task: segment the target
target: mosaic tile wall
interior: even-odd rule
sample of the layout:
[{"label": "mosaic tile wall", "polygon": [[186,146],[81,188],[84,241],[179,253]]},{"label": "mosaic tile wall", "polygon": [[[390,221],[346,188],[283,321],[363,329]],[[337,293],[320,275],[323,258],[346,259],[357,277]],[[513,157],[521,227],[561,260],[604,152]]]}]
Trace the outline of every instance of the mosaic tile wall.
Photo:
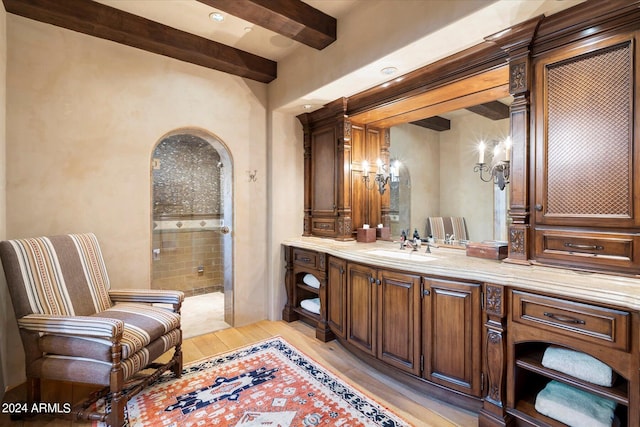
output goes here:
[{"label": "mosaic tile wall", "polygon": [[221,166],[219,154],[209,143],[198,137],[190,135],[175,135],[165,139],[159,143],[154,152],[153,159],[153,182],[154,218],[161,216],[180,216],[203,215],[219,216],[222,211],[222,202],[220,180]]},{"label": "mosaic tile wall", "polygon": [[[190,135],[175,135],[161,141],[155,149],[153,157],[153,211],[154,215],[152,289],[171,289],[182,290],[188,296],[217,291],[224,291],[224,271],[222,261],[222,237],[217,228],[222,212],[222,203],[220,179],[222,169],[218,152],[207,142],[200,138]],[[195,217],[200,225],[192,226]]]}]

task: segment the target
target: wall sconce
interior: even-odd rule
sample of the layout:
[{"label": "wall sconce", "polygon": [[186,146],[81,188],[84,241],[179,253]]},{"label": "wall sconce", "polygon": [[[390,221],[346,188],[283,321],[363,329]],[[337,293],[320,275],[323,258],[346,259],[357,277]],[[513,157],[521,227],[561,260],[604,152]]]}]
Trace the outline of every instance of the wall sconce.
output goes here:
[{"label": "wall sconce", "polygon": [[387,170],[387,165],[382,162],[379,158],[377,161],[377,169],[374,181],[376,184],[370,183],[369,170],[369,164],[366,160],[362,161],[363,179],[365,186],[368,190],[372,190],[377,183],[379,194],[383,195],[386,189],[385,186],[389,183],[397,183],[400,179],[399,173],[400,163],[396,159]]},{"label": "wall sconce", "polygon": [[[490,164],[486,164],[484,160],[486,145],[482,140],[479,145],[479,157],[478,162],[474,168],[474,172],[479,172],[481,181],[488,182],[492,181],[497,185],[500,190],[504,190],[505,186],[509,183],[510,169],[510,156],[512,143],[509,136],[503,141],[496,141],[493,150],[493,156]],[[485,177],[483,173],[487,173],[490,175]]]}]

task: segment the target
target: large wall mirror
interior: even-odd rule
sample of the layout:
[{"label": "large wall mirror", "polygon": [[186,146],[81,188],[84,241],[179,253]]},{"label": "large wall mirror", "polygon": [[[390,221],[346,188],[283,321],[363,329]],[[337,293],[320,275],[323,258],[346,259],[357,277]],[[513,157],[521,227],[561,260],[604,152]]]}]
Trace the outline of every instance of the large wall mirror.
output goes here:
[{"label": "large wall mirror", "polygon": [[392,236],[399,236],[402,229],[418,230],[422,237],[427,233],[428,217],[446,217],[465,218],[468,241],[496,240],[506,242],[508,226],[509,186],[502,190],[492,183],[482,181],[474,168],[479,159],[478,143],[484,140],[487,147],[485,155],[487,163],[491,161],[493,146],[502,142],[508,137],[510,129],[509,108],[513,98],[508,97],[497,100],[419,120],[390,127],[390,159],[400,161],[400,180],[390,187],[390,223]]}]

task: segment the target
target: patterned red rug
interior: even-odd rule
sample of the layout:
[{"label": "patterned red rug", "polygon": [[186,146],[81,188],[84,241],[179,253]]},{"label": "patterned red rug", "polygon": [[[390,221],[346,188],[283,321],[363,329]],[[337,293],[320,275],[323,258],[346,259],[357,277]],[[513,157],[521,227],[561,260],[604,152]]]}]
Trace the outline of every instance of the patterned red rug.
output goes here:
[{"label": "patterned red rug", "polygon": [[345,383],[280,337],[271,339],[201,361],[186,367],[181,378],[176,380],[171,374],[164,375],[152,386],[141,392],[128,402],[128,427],[153,426],[230,426],[241,427],[254,426],[277,427],[334,426],[351,427],[360,426],[405,427],[410,425],[360,392]]}]

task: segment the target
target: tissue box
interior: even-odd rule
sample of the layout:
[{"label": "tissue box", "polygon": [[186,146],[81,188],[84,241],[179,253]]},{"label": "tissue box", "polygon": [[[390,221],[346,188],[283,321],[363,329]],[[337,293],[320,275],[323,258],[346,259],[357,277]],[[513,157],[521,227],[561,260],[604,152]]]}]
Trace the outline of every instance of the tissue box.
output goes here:
[{"label": "tissue box", "polygon": [[357,241],[367,243],[376,241],[376,229],[374,228],[358,228],[357,231]]},{"label": "tissue box", "polygon": [[384,240],[391,240],[390,232],[390,228],[388,227],[379,227],[377,228],[376,229],[376,235],[377,239]]},{"label": "tissue box", "polygon": [[468,256],[499,260],[506,258],[508,255],[508,247],[506,242],[488,241],[484,241],[482,242],[469,242],[466,247],[466,255]]}]

